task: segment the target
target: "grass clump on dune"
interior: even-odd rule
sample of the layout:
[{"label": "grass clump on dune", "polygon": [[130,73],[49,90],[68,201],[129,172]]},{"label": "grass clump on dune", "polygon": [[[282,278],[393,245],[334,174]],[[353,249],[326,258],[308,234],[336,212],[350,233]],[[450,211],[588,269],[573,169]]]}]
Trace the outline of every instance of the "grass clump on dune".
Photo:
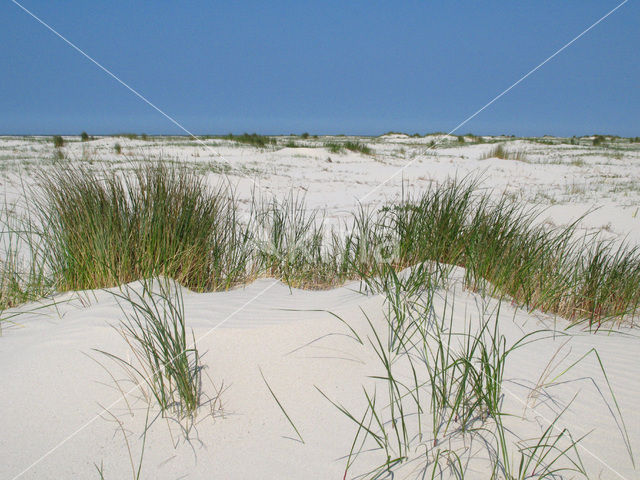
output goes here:
[{"label": "grass clump on dune", "polygon": [[[512,427],[520,416],[505,410],[503,389],[505,366],[513,352],[540,337],[537,332],[526,334],[510,346],[499,328],[500,306],[490,307],[484,303],[479,307],[478,318],[465,320],[463,328],[453,316],[454,305],[446,298],[436,301],[435,284],[425,283],[423,277],[410,275],[403,278],[388,270],[389,281],[383,295],[387,309],[381,329],[367,317],[369,328],[366,332],[354,332],[354,340],[373,349],[379,361],[377,372],[369,377],[376,380],[376,387],[364,387],[364,412],[350,410],[319,391],[357,427],[346,462],[344,478],[465,478],[477,476],[482,464],[485,470],[483,478],[517,480],[529,478],[553,478],[567,474],[575,478],[587,478],[578,450],[580,439],[575,440],[568,431],[555,428],[561,413],[541,429],[541,435],[523,442]],[[366,456],[367,470],[363,472],[359,462]],[[628,447],[628,437],[623,427],[623,437]],[[621,415],[616,403],[616,414]]]},{"label": "grass clump on dune", "polygon": [[253,210],[257,261],[261,271],[268,275],[281,279],[291,286],[302,288],[325,288],[339,284],[345,279],[337,263],[340,256],[339,240],[334,238],[333,243],[326,243],[324,221],[319,211],[307,209],[304,196],[291,194],[281,200],[274,198],[254,204]]},{"label": "grass clump on dune", "polygon": [[[265,201],[255,196],[250,210],[242,220],[231,188],[225,187],[210,188],[199,175],[180,167],[159,163],[139,166],[131,172],[98,174],[75,166],[41,177],[41,192],[36,200],[41,248],[30,274],[14,282],[9,274],[3,273],[3,295],[24,298],[15,284],[36,292],[49,290],[28,284],[32,276],[37,284],[54,285],[57,291],[109,287],[161,274],[197,291],[223,290],[261,275],[279,278],[291,286],[307,288],[329,288],[351,279],[360,279],[374,290],[384,289],[385,269],[399,270],[424,263],[427,273],[445,277],[451,266],[464,266],[466,287],[495,297],[509,296],[514,302],[600,327],[601,321],[635,314],[640,303],[640,250],[577,234],[575,225],[551,230],[537,221],[538,213],[503,196],[496,199],[488,192],[481,191],[477,181],[454,180],[433,186],[419,195],[408,195],[377,210],[361,208],[345,224],[346,234],[326,229],[321,212],[307,208],[301,195]],[[17,272],[10,255],[3,267]]]},{"label": "grass clump on dune", "polygon": [[77,167],[58,171],[42,179],[42,192],[38,202],[59,290],[103,288],[157,275],[165,275],[192,289],[200,291],[224,288],[242,279],[245,273],[247,234],[236,221],[237,210],[227,188],[210,189],[201,177],[180,168],[170,168],[160,163],[136,168],[131,176],[113,173],[96,174]]},{"label": "grass clump on dune", "polygon": [[359,152],[366,155],[370,155],[372,152],[371,148],[364,144],[359,142],[348,141],[344,143],[344,148],[351,151],[358,152]]},{"label": "grass clump on dune", "polygon": [[245,133],[241,135],[237,135],[229,134],[222,138],[229,140],[261,148],[263,148],[269,145],[277,145],[277,139],[253,133],[251,134]]},{"label": "grass clump on dune", "polygon": [[483,160],[491,158],[497,158],[507,160],[515,160],[525,162],[527,161],[527,157],[525,153],[521,151],[510,151],[504,148],[502,144],[498,144],[488,152],[484,154],[480,157],[480,160]]},{"label": "grass clump on dune", "polygon": [[494,202],[489,193],[480,193],[475,182],[453,181],[430,189],[419,197],[386,207],[382,213],[391,219],[387,221],[399,245],[397,266],[403,268],[426,261],[462,266],[466,269],[465,280],[468,287],[495,296],[507,295],[517,302],[530,308],[559,314],[573,320],[587,319],[591,325],[598,325],[601,319],[634,314],[640,304],[640,251],[624,246],[615,247],[612,243],[591,237],[577,238],[575,224],[561,229],[548,229],[535,220],[539,214],[504,197]]},{"label": "grass clump on dune", "polygon": [[340,153],[345,150],[349,150],[354,152],[358,152],[367,155],[372,155],[372,149],[365,144],[355,141],[347,141],[342,143],[334,142],[325,142],[324,147],[332,153]]},{"label": "grass clump on dune", "polygon": [[335,154],[342,152],[344,149],[342,145],[342,144],[335,142],[325,142],[323,146],[332,153],[337,153]]},{"label": "grass clump on dune", "polygon": [[52,293],[54,287],[53,282],[48,270],[48,255],[39,233],[30,216],[17,216],[11,207],[5,203],[0,208],[0,312],[7,308],[13,307],[26,302],[39,299]]},{"label": "grass clump on dune", "polygon": [[100,350],[100,352],[122,365],[140,385],[148,387],[148,393],[143,387],[142,392],[146,395],[150,394],[155,398],[163,413],[172,412],[182,417],[193,417],[201,403],[202,363],[193,332],[188,336],[185,322],[184,303],[180,288],[166,278],[158,278],[143,282],[141,293],[126,285],[120,292],[114,294],[120,303],[124,314],[124,319],[118,330],[133,352],[133,359],[126,359]]}]

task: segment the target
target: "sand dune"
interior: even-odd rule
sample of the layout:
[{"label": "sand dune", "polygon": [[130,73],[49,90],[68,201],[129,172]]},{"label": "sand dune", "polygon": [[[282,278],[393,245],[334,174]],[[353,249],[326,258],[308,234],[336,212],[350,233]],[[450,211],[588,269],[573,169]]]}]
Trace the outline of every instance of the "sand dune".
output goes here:
[{"label": "sand dune", "polygon": [[[375,383],[369,376],[382,373],[371,347],[357,343],[346,326],[328,313],[306,311],[326,308],[345,319],[363,338],[372,337],[361,308],[383,332],[382,298],[363,295],[350,286],[319,292],[295,290],[267,278],[229,292],[202,294],[184,292],[188,326],[193,328],[208,369],[203,391],[213,401],[202,407],[187,441],[175,420],[156,419],[148,433],[144,456],[144,475],[153,478],[178,478],[182,477],[245,478],[265,475],[271,478],[340,478],[356,427],[314,388],[353,411],[364,411],[363,386]],[[82,304],[69,293],[59,300],[72,300],[20,317],[20,325],[6,331],[2,340],[3,394],[0,399],[3,418],[2,452],[9,461],[2,464],[2,478],[10,478],[78,429],[83,429],[26,473],[23,478],[95,477],[94,463],[104,465],[105,478],[128,478],[131,469],[127,447],[112,415],[119,419],[129,435],[136,463],[148,404],[136,392],[128,397],[131,413],[111,377],[95,361],[106,364],[123,389],[132,388],[123,371],[92,348],[126,356],[127,346],[112,326],[123,313],[110,292],[86,292]],[[617,416],[595,358],[588,358],[556,385],[543,390],[536,400],[527,397],[558,349],[563,353],[555,357],[555,375],[594,346],[600,353],[634,445],[640,444],[640,416],[635,404],[640,392],[640,353],[635,332],[593,335],[576,331],[537,341],[517,351],[505,371],[505,410],[517,415],[508,423],[525,438],[543,426],[577,395],[560,424],[569,426],[576,437],[590,433],[580,444],[583,460],[597,478],[636,478],[616,422]],[[500,327],[511,343],[525,332],[552,327],[554,320],[541,314],[533,316],[503,305]],[[450,289],[448,301],[455,303],[454,324],[459,327],[478,318],[477,304],[496,304],[456,287]],[[303,445],[269,392],[260,375],[260,368],[305,440]],[[359,468],[376,466],[380,451],[363,455]],[[488,465],[479,452],[471,469],[481,478]],[[236,309],[263,292],[249,307],[235,314]],[[419,459],[405,467],[406,473],[420,465]]]},{"label": "sand dune", "polygon": [[[143,292],[141,281],[113,289],[65,293],[4,313],[22,312],[3,324],[0,351],[2,390],[0,397],[0,478],[100,478],[100,471],[106,479],[132,478],[141,462],[141,478],[319,478],[343,478],[357,427],[332,401],[360,418],[368,409],[363,387],[377,395],[379,406],[384,412],[387,384],[378,377],[386,375],[374,348],[376,331],[384,344],[388,339],[385,296],[363,292],[359,281],[321,291],[298,290],[271,278],[260,278],[247,285],[222,292],[196,293],[178,286],[184,303],[186,326],[193,331],[204,365],[203,400],[193,424],[173,417],[163,418],[154,404],[143,397],[123,368],[97,350],[128,358],[131,350],[116,329],[130,307],[116,295],[132,291]],[[553,431],[570,430],[590,478],[627,479],[639,478],[640,424],[640,349],[637,329],[621,326],[612,331],[586,332],[563,319],[535,311],[523,311],[506,300],[500,303],[498,325],[509,346],[531,332],[533,341],[514,351],[505,367],[503,388],[506,429],[522,440],[538,437],[564,410]],[[273,191],[285,191],[294,183],[307,183],[311,206],[326,206],[329,217],[339,220],[352,199],[395,170],[405,159],[381,153],[374,160],[352,152],[339,155],[329,164],[320,148],[289,149],[251,155],[225,144],[220,151],[236,165],[255,163],[268,170],[271,163],[281,170],[269,184]],[[540,165],[499,159],[479,161],[478,145],[439,151],[437,160],[425,155],[407,177],[428,176],[431,181],[446,175],[486,168],[491,187],[521,189],[528,202],[546,188],[562,200],[568,180]],[[461,332],[496,314],[499,301],[463,289],[461,269],[455,269],[446,288],[437,288],[433,302],[434,312],[445,312],[453,330]],[[603,201],[604,209],[584,221],[586,229],[598,229],[608,223],[611,238],[640,239],[640,222],[634,213],[638,198],[635,192]],[[416,411],[406,412],[410,430],[414,433],[407,461],[396,469],[396,478],[418,478],[434,454],[427,400],[421,418]],[[469,443],[461,437],[452,437],[437,447],[456,449],[465,463],[466,478],[489,478],[491,450],[478,437]],[[573,200],[551,206],[545,219],[567,225],[603,194],[589,188]],[[348,479],[385,463],[385,454],[369,439],[349,470]],[[381,152],[398,148],[395,143],[409,139],[391,134],[373,146]],[[583,178],[591,180],[623,165],[585,167]],[[398,359],[395,371],[400,381],[411,382],[413,373],[404,359]],[[398,194],[399,182],[380,193],[388,198]],[[241,196],[250,190],[244,177],[237,176]],[[148,143],[133,144],[120,140],[125,148],[150,148]],[[603,374],[597,357],[587,352],[596,348],[608,377]],[[100,139],[93,147],[111,146],[111,139]],[[426,179],[410,181],[416,189],[429,183]],[[190,147],[171,149],[172,154],[191,152]],[[562,167],[564,173],[573,171],[568,159]],[[560,373],[587,354],[567,374]]]}]

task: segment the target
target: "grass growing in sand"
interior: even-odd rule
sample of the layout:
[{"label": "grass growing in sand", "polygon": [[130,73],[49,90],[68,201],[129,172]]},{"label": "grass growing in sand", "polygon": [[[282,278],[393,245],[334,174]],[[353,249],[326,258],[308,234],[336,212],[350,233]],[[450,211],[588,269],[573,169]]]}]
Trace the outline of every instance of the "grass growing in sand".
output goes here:
[{"label": "grass growing in sand", "polygon": [[27,226],[13,225],[13,238],[24,229],[34,230],[37,238],[23,268],[18,268],[16,242],[8,242],[1,276],[2,302],[5,307],[52,290],[60,291],[109,287],[157,275],[167,276],[196,291],[223,290],[261,276],[277,277],[292,286],[307,288],[329,288],[350,279],[360,279],[370,286],[386,278],[383,269],[388,265],[396,271],[426,262],[443,275],[454,265],[464,267],[466,287],[496,297],[505,296],[531,310],[539,309],[599,328],[603,320],[620,319],[635,313],[640,302],[640,250],[589,236],[578,236],[574,226],[552,229],[535,222],[538,214],[505,196],[496,199],[472,180],[454,180],[433,186],[418,195],[408,195],[377,210],[360,208],[346,223],[344,234],[325,228],[322,212],[308,209],[301,195],[265,200],[255,196],[249,213],[241,218],[231,187],[209,188],[202,177],[180,166],[155,163],[135,168],[132,173],[97,173],[73,166],[40,178],[41,189]]},{"label": "grass growing in sand", "polygon": [[[489,468],[485,478],[515,480],[534,478],[589,478],[580,456],[581,440],[559,425],[560,418],[573,402],[569,402],[555,417],[540,428],[532,419],[507,411],[503,405],[505,366],[513,352],[527,343],[542,340],[544,331],[528,333],[509,346],[500,331],[500,301],[494,308],[483,302],[476,318],[469,317],[464,328],[454,325],[453,306],[447,297],[436,299],[436,283],[424,283],[425,277],[408,272],[402,278],[388,269],[389,278],[382,293],[386,307],[386,328],[379,329],[368,319],[369,331],[356,333],[357,339],[363,339],[379,358],[379,371],[369,377],[377,380],[374,387],[363,388],[365,402],[364,413],[350,410],[320,391],[338,410],[355,424],[356,430],[346,462],[344,477],[376,479],[383,478],[475,478],[480,468]],[[621,433],[632,462],[633,458],[626,427],[604,368],[600,363],[610,397],[609,408],[621,427]],[[518,437],[513,428],[513,422],[531,423],[540,433],[526,439]],[[366,458],[365,463],[371,465],[371,457],[379,458],[378,467],[363,472],[358,460]],[[551,382],[556,380],[574,367],[574,362]]]},{"label": "grass growing in sand", "polygon": [[[9,205],[5,202],[0,208],[0,313],[5,309],[30,301],[39,299],[48,295],[54,291],[54,283],[48,268],[48,254],[33,219],[28,215],[16,215],[14,207]],[[0,319],[0,332],[2,327]]]},{"label": "grass growing in sand", "polygon": [[142,282],[143,290],[139,292],[128,286],[124,286],[121,293],[114,294],[119,301],[124,314],[124,319],[118,330],[130,347],[135,360],[129,360],[101,351],[104,354],[113,359],[132,372],[140,385],[146,385],[163,412],[175,412],[181,417],[194,416],[200,404],[202,364],[193,333],[189,336],[186,330],[183,299],[180,290],[168,280],[160,278],[153,281]]},{"label": "grass growing in sand", "polygon": [[523,207],[504,196],[495,202],[489,194],[480,192],[476,183],[467,181],[452,181],[432,188],[416,198],[408,198],[400,203],[384,208],[377,222],[386,224],[397,239],[398,251],[396,267],[405,268],[420,262],[429,261],[465,267],[465,283],[469,288],[499,297],[505,295],[532,310],[537,309],[559,314],[575,321],[587,320],[591,326],[599,326],[602,318],[619,318],[637,311],[640,300],[640,253],[637,248],[618,246],[596,237],[577,237],[574,224],[560,229],[552,229],[536,224],[537,212]]},{"label": "grass growing in sand", "polygon": [[501,143],[494,147],[488,152],[484,154],[479,158],[482,160],[492,158],[496,158],[508,160],[516,160],[524,162],[528,161],[525,153],[521,151],[510,151],[504,148]]},{"label": "grass growing in sand", "polygon": [[222,138],[240,143],[254,146],[259,148],[263,148],[272,145],[277,145],[277,139],[253,133],[251,134],[245,133],[241,135],[237,135],[229,134]]},{"label": "grass growing in sand", "polygon": [[346,150],[357,152],[367,155],[371,155],[373,153],[371,148],[365,144],[357,141],[347,141],[342,143],[334,142],[325,142],[324,147],[332,153],[340,153]]},{"label": "grass growing in sand", "polygon": [[159,275],[167,276],[192,289],[202,291],[224,288],[244,277],[248,243],[247,234],[239,225],[232,193],[224,185],[213,191],[205,186],[202,178],[179,167],[171,167],[158,163],[137,168],[132,175],[100,174],[80,168],[61,170],[41,180],[43,192],[37,202],[59,290],[75,290],[107,287]]},{"label": "grass growing in sand", "polygon": [[[528,335],[509,345],[499,329],[499,309],[479,312],[478,320],[457,331],[453,325],[453,307],[445,298],[440,311],[433,295],[455,266],[465,267],[464,284],[469,289],[564,316],[597,328],[604,322],[636,313],[640,299],[640,251],[593,237],[577,237],[575,225],[555,230],[538,224],[536,211],[526,209],[505,196],[496,199],[471,180],[453,180],[375,210],[361,208],[351,217],[344,236],[326,228],[321,211],[307,209],[303,196],[264,200],[255,196],[250,214],[242,218],[230,187],[208,188],[201,177],[180,167],[158,163],[140,167],[129,173],[98,173],[72,167],[40,179],[40,192],[30,217],[5,222],[3,267],[0,271],[1,301],[4,308],[56,291],[110,287],[136,280],[167,276],[196,291],[223,290],[259,276],[277,277],[293,287],[328,288],[350,279],[360,279],[364,288],[384,294],[387,324],[382,332],[369,321],[370,332],[352,332],[361,343],[368,343],[379,359],[380,371],[373,377],[383,384],[383,390],[364,390],[366,411],[353,412],[332,401],[357,427],[345,470],[345,478],[370,445],[383,454],[379,467],[364,476],[378,479],[412,462],[433,478],[449,474],[464,479],[467,463],[457,446],[471,438],[485,446],[494,479],[550,478],[566,473],[586,477],[579,453],[579,441],[558,426],[559,415],[534,439],[524,442],[509,429],[502,405],[505,366],[511,354],[535,335]],[[142,293],[125,286],[117,296],[122,302],[124,315],[121,332],[134,354],[134,362],[104,352],[133,373],[139,385],[145,385],[163,410],[192,417],[201,403],[201,357],[185,326],[182,296],[161,282],[159,293],[145,280]],[[301,441],[301,434],[263,375],[265,384]],[[620,411],[609,385],[615,407],[609,409],[620,417]],[[625,443],[632,454],[623,420]]]}]

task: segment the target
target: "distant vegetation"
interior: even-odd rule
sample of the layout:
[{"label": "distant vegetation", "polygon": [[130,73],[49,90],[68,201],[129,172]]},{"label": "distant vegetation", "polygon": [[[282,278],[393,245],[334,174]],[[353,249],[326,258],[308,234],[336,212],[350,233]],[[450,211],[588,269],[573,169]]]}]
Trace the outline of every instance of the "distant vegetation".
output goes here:
[{"label": "distant vegetation", "polygon": [[488,152],[482,155],[480,159],[482,160],[492,158],[496,158],[508,160],[516,160],[526,162],[527,158],[525,153],[521,151],[509,151],[504,148],[503,144],[499,144]]},{"label": "distant vegetation", "polygon": [[295,142],[293,139],[289,139],[285,144],[285,147],[288,148],[299,148],[305,146]]},{"label": "distant vegetation", "polygon": [[324,147],[332,153],[339,153],[343,151],[343,147],[342,144],[334,142],[326,142],[325,144],[324,142]]},{"label": "distant vegetation", "polygon": [[328,149],[332,153],[339,153],[348,150],[361,153],[367,155],[373,154],[371,148],[364,144],[356,141],[348,141],[343,143],[335,142],[328,142],[324,143],[324,148]]},{"label": "distant vegetation", "polygon": [[269,145],[277,145],[277,140],[274,138],[253,133],[251,134],[245,133],[241,135],[234,135],[230,133],[222,138],[240,143],[251,145],[258,147],[263,148]]},{"label": "distant vegetation", "polygon": [[372,150],[368,146],[364,144],[359,142],[348,141],[344,143],[344,148],[351,151],[358,152],[368,155],[372,154]]},{"label": "distant vegetation", "polygon": [[53,136],[53,143],[55,148],[60,148],[64,146],[64,140],[61,135],[57,135]]},{"label": "distant vegetation", "polygon": [[148,138],[147,134],[143,133],[139,135],[135,133],[121,133],[112,135],[110,136],[114,137],[121,137],[126,138],[132,140],[138,140],[136,139],[144,140],[148,140]]}]

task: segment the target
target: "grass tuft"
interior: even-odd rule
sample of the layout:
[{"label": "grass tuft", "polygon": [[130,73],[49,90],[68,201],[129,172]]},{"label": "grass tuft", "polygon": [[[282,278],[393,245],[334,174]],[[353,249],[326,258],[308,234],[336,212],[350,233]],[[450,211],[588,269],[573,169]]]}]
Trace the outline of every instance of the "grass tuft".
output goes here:
[{"label": "grass tuft", "polygon": [[222,138],[236,142],[254,146],[259,148],[263,148],[272,145],[277,145],[277,139],[253,133],[251,134],[245,133],[241,135],[234,135],[230,133],[230,134]]},{"label": "grass tuft", "polygon": [[122,177],[115,173],[100,175],[79,167],[61,170],[41,179],[43,192],[37,202],[49,245],[60,290],[102,288],[160,275],[171,277],[183,285],[198,291],[226,288],[245,277],[247,235],[236,220],[237,210],[229,188],[208,189],[202,178],[182,168],[170,167],[159,163],[136,168],[131,176]]},{"label": "grass tuft", "polygon": [[142,281],[142,293],[127,285],[118,293],[113,293],[120,303],[125,318],[122,323],[120,333],[131,348],[135,359],[130,361],[103,351],[100,352],[115,360],[134,373],[141,385],[145,383],[163,412],[175,412],[181,417],[193,417],[200,405],[201,391],[201,358],[195,343],[195,338],[191,332],[191,340],[186,330],[183,299],[180,288],[165,278]]},{"label": "grass tuft", "polygon": [[373,153],[371,148],[365,144],[355,141],[347,141],[342,143],[334,142],[325,142],[324,147],[332,153],[340,153],[346,150],[357,152],[367,155],[371,155]]},{"label": "grass tuft", "polygon": [[499,144],[488,152],[484,154],[480,157],[480,160],[483,160],[491,158],[496,158],[508,160],[515,160],[525,162],[527,161],[527,157],[525,153],[521,151],[510,151],[504,148],[503,144]]}]

